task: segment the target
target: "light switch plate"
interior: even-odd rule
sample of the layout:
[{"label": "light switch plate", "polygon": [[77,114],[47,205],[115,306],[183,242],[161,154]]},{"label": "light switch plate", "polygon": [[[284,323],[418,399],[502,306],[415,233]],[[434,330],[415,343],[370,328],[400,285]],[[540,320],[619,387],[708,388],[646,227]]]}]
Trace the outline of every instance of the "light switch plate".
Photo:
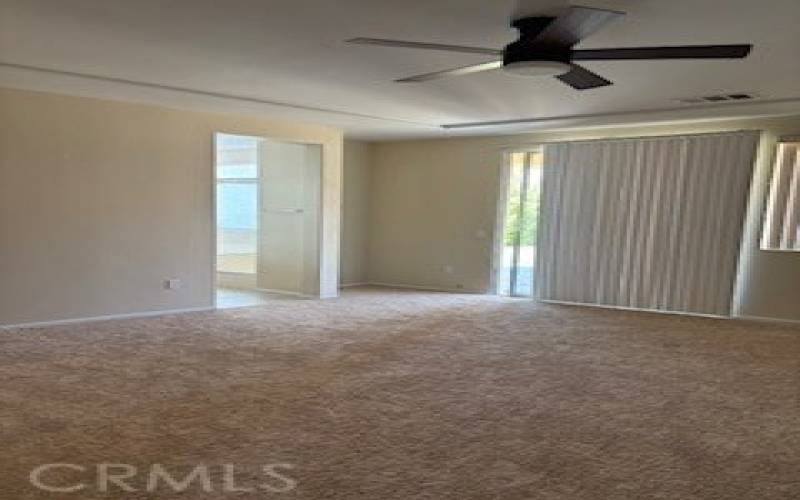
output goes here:
[{"label": "light switch plate", "polygon": [[182,281],[180,279],[176,278],[172,278],[165,281],[165,288],[169,290],[175,290],[180,289],[182,285]]}]

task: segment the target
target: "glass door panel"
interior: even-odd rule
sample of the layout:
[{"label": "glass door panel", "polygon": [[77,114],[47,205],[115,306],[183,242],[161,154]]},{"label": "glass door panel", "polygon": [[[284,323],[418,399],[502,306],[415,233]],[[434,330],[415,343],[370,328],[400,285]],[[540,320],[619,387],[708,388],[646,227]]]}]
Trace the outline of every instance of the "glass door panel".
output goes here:
[{"label": "glass door panel", "polygon": [[502,265],[499,270],[498,283],[498,293],[504,295],[533,297],[535,290],[534,278],[535,274],[534,265],[536,258],[536,241],[541,190],[541,177],[542,157],[540,151],[513,153],[510,157],[504,224],[502,247]]}]

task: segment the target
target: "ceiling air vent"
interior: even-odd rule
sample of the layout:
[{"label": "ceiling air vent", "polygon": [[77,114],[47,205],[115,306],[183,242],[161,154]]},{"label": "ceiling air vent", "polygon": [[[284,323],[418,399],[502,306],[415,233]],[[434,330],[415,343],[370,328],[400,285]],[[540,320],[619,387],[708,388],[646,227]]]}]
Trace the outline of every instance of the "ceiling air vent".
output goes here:
[{"label": "ceiling air vent", "polygon": [[677,99],[676,101],[685,104],[692,104],[713,103],[752,100],[758,98],[752,94],[746,93],[733,93],[731,94],[722,94],[706,96],[694,97]]}]

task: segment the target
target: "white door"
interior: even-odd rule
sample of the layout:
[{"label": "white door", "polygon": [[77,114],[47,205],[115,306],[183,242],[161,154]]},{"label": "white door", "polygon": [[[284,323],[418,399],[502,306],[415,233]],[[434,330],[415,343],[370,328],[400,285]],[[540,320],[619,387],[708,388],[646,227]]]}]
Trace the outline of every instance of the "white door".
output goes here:
[{"label": "white door", "polygon": [[321,147],[317,145],[286,143],[264,139],[260,147],[260,196],[259,254],[257,270],[257,287],[263,289],[317,296],[319,288],[319,218],[321,185]]}]

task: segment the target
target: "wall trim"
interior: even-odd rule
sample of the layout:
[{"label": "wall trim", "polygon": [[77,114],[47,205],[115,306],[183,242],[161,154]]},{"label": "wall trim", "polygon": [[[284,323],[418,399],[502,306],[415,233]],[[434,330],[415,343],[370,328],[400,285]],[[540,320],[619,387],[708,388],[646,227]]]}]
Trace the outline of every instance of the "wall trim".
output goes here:
[{"label": "wall trim", "polygon": [[306,294],[299,292],[295,292],[276,289],[256,288],[252,288],[250,289],[240,289],[246,291],[251,291],[287,296],[298,297],[312,299],[316,299],[321,297],[317,295],[312,295]]},{"label": "wall trim", "polygon": [[800,325],[800,320],[793,319],[779,318],[775,318],[759,316],[742,315],[738,315],[731,318],[738,321],[749,321],[763,323],[767,323],[775,325],[786,325],[795,326]]},{"label": "wall trim", "polygon": [[460,294],[474,294],[483,295],[487,292],[480,291],[452,288],[439,287],[423,285],[417,285],[401,284],[378,282],[369,282],[364,285],[386,288],[393,288],[413,290],[437,292],[444,292]]},{"label": "wall trim", "polygon": [[0,325],[0,331],[7,330],[18,329],[41,328],[46,327],[89,323],[96,322],[131,319],[155,317],[190,313],[216,311],[215,307],[198,307],[196,308],[190,308],[140,312],[75,318],[49,321],[33,322],[29,322],[17,324]]},{"label": "wall trim", "polygon": [[340,283],[339,287],[340,289],[356,287],[367,286],[371,285],[371,283],[367,282],[353,282],[351,283]]},{"label": "wall trim", "polygon": [[223,91],[207,90],[139,80],[135,80],[113,76],[31,65],[0,61],[0,67],[27,72],[42,73],[103,82],[143,88],[147,88],[200,96],[237,101],[297,110],[316,112],[320,113],[388,122],[402,123],[411,125],[424,126],[431,128],[436,127],[426,123],[398,118],[379,116],[363,113],[358,113],[341,109],[326,108],[306,105],[297,103],[272,100],[250,95],[231,94]]},{"label": "wall trim", "polygon": [[612,310],[626,311],[630,312],[651,313],[669,315],[686,316],[703,318],[707,319],[728,320],[736,319],[734,317],[708,314],[677,311],[672,311],[652,309],[637,308],[611,305],[587,303],[553,300],[544,300],[534,299],[541,303],[570,306],[587,307]]},{"label": "wall trim", "polygon": [[[772,99],[762,99],[753,101],[714,103],[690,106],[681,106],[665,107],[654,109],[637,109],[607,112],[549,116],[478,122],[466,122],[442,124],[441,128],[448,130],[507,127],[518,125],[539,125],[555,124],[553,128],[580,128],[581,124],[564,127],[559,127],[558,123],[593,119],[616,119],[633,123],[626,124],[633,126],[637,125],[636,118],[646,116],[648,120],[653,120],[653,115],[671,115],[670,120],[664,119],[659,121],[687,120],[694,121],[705,121],[697,115],[710,111],[733,109],[752,109],[759,110],[771,106],[788,106],[800,104],[800,95],[786,98]],[[710,120],[717,121],[729,119],[735,119],[738,115],[730,113],[726,115],[714,116]],[[757,111],[751,116],[757,118],[765,116],[781,116],[770,113],[765,115]],[[658,120],[645,122],[649,124],[658,124]],[[797,112],[788,112],[785,116],[789,116]]]}]

